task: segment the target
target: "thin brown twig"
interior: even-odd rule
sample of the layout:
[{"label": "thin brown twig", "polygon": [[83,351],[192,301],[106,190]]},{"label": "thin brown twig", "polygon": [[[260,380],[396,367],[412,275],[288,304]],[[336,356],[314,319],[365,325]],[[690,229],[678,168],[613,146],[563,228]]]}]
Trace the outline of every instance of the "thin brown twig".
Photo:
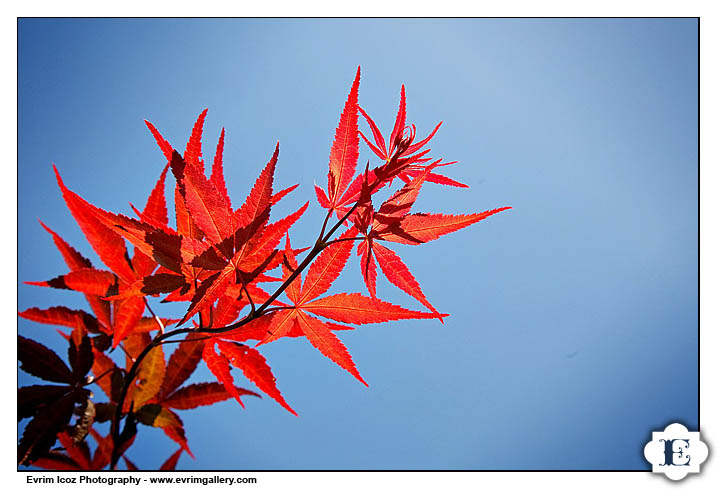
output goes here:
[{"label": "thin brown twig", "polygon": [[148,301],[146,296],[143,296],[143,298],[145,305],[150,313],[153,317],[159,326],[159,328],[162,335],[165,331],[165,327],[160,317],[157,315],[155,313],[151,307]]},{"label": "thin brown twig", "polygon": [[92,379],[93,380],[88,383],[82,386],[88,386],[88,385],[96,383],[102,378],[111,372],[114,371],[115,368],[114,367],[107,370],[97,377]]}]

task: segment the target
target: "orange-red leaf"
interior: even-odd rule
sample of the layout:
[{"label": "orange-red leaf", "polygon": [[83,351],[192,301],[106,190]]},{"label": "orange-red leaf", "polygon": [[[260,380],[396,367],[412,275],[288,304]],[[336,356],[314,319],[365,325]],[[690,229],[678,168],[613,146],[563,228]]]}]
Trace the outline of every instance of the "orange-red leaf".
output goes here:
[{"label": "orange-red leaf", "polygon": [[359,373],[347,349],[342,343],[321,320],[300,312],[297,316],[300,327],[314,347],[331,360],[349,372],[365,385],[368,386]]},{"label": "orange-red leaf", "polygon": [[231,201],[227,191],[223,171],[223,155],[225,131],[223,127],[218,142],[212,167],[212,172],[209,180],[214,186],[220,194],[222,201],[226,202],[231,208]]},{"label": "orange-red leaf", "polygon": [[428,214],[420,213],[407,215],[398,222],[393,222],[388,225],[375,228],[372,234],[383,240],[412,245],[416,245],[437,239],[441,236],[463,228],[504,210],[511,209],[511,207],[504,207],[475,214],[461,215]]},{"label": "orange-red leaf", "polygon": [[[272,321],[280,322],[282,318],[281,316],[275,316],[285,310],[262,316],[243,326],[236,330],[222,334],[220,338],[240,342],[244,342],[250,340],[262,340],[267,336],[268,330],[274,332],[271,326]],[[291,316],[287,332],[282,336],[292,338],[305,337],[304,333],[299,326],[294,316]],[[339,330],[342,331],[355,329],[347,325],[342,325],[330,322],[324,322],[333,331]],[[262,344],[270,341],[263,341],[255,345],[255,348]]]},{"label": "orange-red leaf", "polygon": [[[433,172],[427,176],[426,181],[429,182],[444,185],[462,188],[468,188],[469,186],[463,183],[459,182],[444,175]],[[407,170],[400,176],[406,176],[407,178],[414,177],[419,174],[422,170]],[[449,163],[438,165],[441,166],[448,165],[457,162],[449,162]]]},{"label": "orange-red leaf", "polygon": [[[194,459],[194,456],[189,447],[182,422],[177,417],[179,421],[179,425],[171,425],[163,427],[162,429],[168,437],[179,444],[181,448],[185,451]],[[172,411],[172,415],[176,416]]]},{"label": "orange-red leaf", "polygon": [[375,215],[375,219],[381,221],[386,221],[390,219],[398,219],[408,214],[417,198],[420,190],[427,176],[436,165],[436,164],[429,166],[419,174],[397,191],[388,199],[383,203]]},{"label": "orange-red leaf", "polygon": [[359,153],[358,118],[358,91],[360,76],[360,68],[358,68],[353,84],[344,107],[330,152],[328,182],[328,195],[332,205],[336,205],[340,197],[349,184],[354,174]]},{"label": "orange-red leaf", "polygon": [[274,175],[278,158],[279,150],[278,142],[270,160],[260,174],[256,181],[247,198],[240,208],[237,209],[235,216],[238,221],[238,225],[244,227],[255,221],[258,216],[262,215],[271,204]]},{"label": "orange-red leaf", "polygon": [[[189,237],[176,234],[172,229],[160,229],[132,218],[119,214],[115,214],[100,210],[95,210],[97,216],[102,222],[111,227],[147,255],[170,271],[177,273],[182,273],[182,265],[190,263],[208,249],[208,245]],[[135,278],[126,282],[133,283]]]},{"label": "orange-red leaf", "polygon": [[397,146],[398,139],[401,139],[406,123],[406,103],[405,88],[402,83],[400,98],[400,103],[394,126],[389,141],[390,150]]},{"label": "orange-red leaf", "polygon": [[234,239],[235,250],[239,253],[235,256],[238,263],[251,250],[259,239],[269,219],[272,201],[274,174],[278,158],[279,144],[277,143],[273,155],[261,173],[243,204],[234,214],[234,224],[235,228]]},{"label": "orange-red leaf", "polygon": [[73,290],[96,296],[106,296],[117,284],[117,279],[115,275],[107,271],[103,271],[95,269],[79,269],[46,281],[28,281],[27,284],[39,286]]},{"label": "orange-red leaf", "polygon": [[168,226],[168,216],[165,195],[165,182],[167,171],[170,165],[165,165],[165,166],[147,201],[142,214],[146,217],[165,226]]},{"label": "orange-red leaf", "polygon": [[[222,383],[212,382],[203,382],[189,385],[181,388],[163,401],[163,405],[173,409],[181,410],[192,409],[202,406],[209,405],[232,398],[232,394],[228,392]],[[241,395],[250,395],[260,397],[257,393],[239,387],[235,387],[237,392]]]},{"label": "orange-red leaf", "polygon": [[113,343],[111,347],[116,348],[123,339],[132,332],[137,325],[144,311],[145,306],[143,298],[139,297],[130,297],[114,303]]},{"label": "orange-red leaf", "polygon": [[226,289],[235,279],[236,271],[231,264],[224,269],[205,280],[202,283],[197,289],[187,312],[179,323],[183,323],[219,298],[224,293]]},{"label": "orange-red leaf", "polygon": [[378,299],[364,296],[358,293],[347,294],[343,293],[318,299],[301,306],[303,310],[337,321],[352,324],[360,324],[377,323],[405,319],[418,319],[443,317],[449,315],[422,312],[410,310]]},{"label": "orange-red leaf", "polygon": [[359,132],[360,135],[375,154],[383,160],[387,160],[387,149],[385,141],[377,126],[368,114],[359,105],[358,109],[369,125],[376,144],[373,144],[365,137],[363,133]]},{"label": "orange-red leaf", "polygon": [[271,342],[285,336],[291,330],[296,318],[296,312],[291,310],[281,310],[261,317],[253,322],[262,322],[256,327],[261,328],[258,333],[261,340],[257,346]]},{"label": "orange-red leaf", "polygon": [[360,264],[362,276],[369,292],[372,298],[376,298],[376,280],[377,276],[376,265],[372,253],[372,247],[368,246],[368,241],[364,240],[358,245],[357,253],[360,257]]},{"label": "orange-red leaf", "polygon": [[180,448],[174,453],[163,463],[159,469],[159,471],[171,471],[175,470],[176,465],[180,456],[184,449]]},{"label": "orange-red leaf", "polygon": [[135,248],[131,261],[133,270],[135,271],[138,277],[142,277],[150,275],[157,267],[158,263],[137,248]]},{"label": "orange-red leaf", "polygon": [[277,246],[284,235],[304,213],[308,207],[309,201],[297,211],[282,219],[267,225],[259,240],[256,241],[252,249],[244,253],[239,266],[244,271],[252,270],[262,264],[266,258]]},{"label": "orange-red leaf", "polygon": [[186,237],[197,240],[202,240],[202,233],[190,215],[185,200],[180,191],[179,184],[175,185],[174,199],[175,203],[176,225],[177,233],[183,237]]},{"label": "orange-red leaf", "polygon": [[[292,327],[288,333],[287,331],[286,337],[294,338],[299,337],[305,337],[304,331],[302,329],[298,321],[294,321]],[[329,328],[333,331],[341,331],[354,330],[354,328],[348,325],[344,325],[331,322],[324,321],[323,324]]]},{"label": "orange-red leaf", "polygon": [[352,239],[358,234],[356,228],[350,228],[339,237],[339,242],[328,246],[315,260],[310,267],[307,273],[297,304],[301,304],[317,297],[328,290],[332,284],[340,274],[351,254],[354,243]]},{"label": "orange-red leaf", "polygon": [[153,124],[146,120],[145,119],[145,123],[149,129],[158,145],[166,158],[169,163],[172,158],[173,148],[164,138],[155,127]]},{"label": "orange-red leaf", "polygon": [[83,256],[75,249],[66,242],[56,233],[41,221],[39,222],[45,230],[52,235],[53,240],[56,246],[62,255],[64,260],[70,269],[71,270],[75,270],[83,268],[93,268],[91,261]]},{"label": "orange-red leaf", "polygon": [[277,401],[284,408],[296,416],[296,412],[292,409],[284,399],[276,386],[276,379],[273,374],[264,357],[256,350],[248,347],[242,344],[217,340],[216,342],[221,352],[232,364],[240,369],[246,377],[256,385],[261,390]]},{"label": "orange-red leaf", "polygon": [[276,193],[271,197],[271,204],[273,205],[280,201],[282,199],[287,195],[297,188],[299,184],[295,184]]},{"label": "orange-red leaf", "polygon": [[[283,276],[283,280],[288,279],[298,266],[294,252],[291,247],[291,244],[289,234],[287,234],[286,239],[284,253],[284,259],[282,263]],[[292,302],[296,304],[300,295],[301,283],[301,277],[297,277],[294,281],[292,281],[286,289],[285,292],[287,296]]]},{"label": "orange-red leaf", "polygon": [[79,327],[84,328],[91,332],[95,333],[99,331],[101,327],[96,318],[89,314],[81,310],[74,310],[61,306],[47,308],[46,309],[30,308],[22,312],[18,313],[20,317],[40,323],[65,326],[73,328]]},{"label": "orange-red leaf", "polygon": [[204,122],[208,111],[206,108],[199,116],[193,127],[190,137],[185,150],[184,157],[187,163],[198,167],[204,175],[204,163],[201,158],[202,154],[202,148],[201,141]]},{"label": "orange-red leaf", "polygon": [[323,189],[317,185],[315,183],[315,192],[319,203],[323,208],[327,209],[331,207],[331,204]]},{"label": "orange-red leaf", "polygon": [[[390,282],[418,300],[422,304],[438,315],[438,311],[429,303],[422,291],[418,282],[411,273],[408,268],[394,252],[378,243],[374,242],[372,246],[373,252],[382,271]],[[439,315],[439,320],[443,322],[442,318]]]},{"label": "orange-red leaf", "polygon": [[420,141],[409,146],[403,153],[403,154],[407,155],[413,153],[418,150],[431,140],[434,136],[443,123],[443,121],[437,124],[433,130],[427,137]]},{"label": "orange-red leaf", "polygon": [[194,222],[207,237],[214,243],[219,243],[232,232],[231,209],[228,202],[224,201],[216,188],[204,175],[198,165],[192,165],[185,161],[176,151],[172,160],[171,167],[179,186],[180,193]]},{"label": "orange-red leaf", "polygon": [[110,463],[113,444],[111,433],[106,436],[100,436],[94,428],[90,428],[90,433],[97,443],[97,448],[95,451],[92,462],[92,469],[97,470],[101,469]]},{"label": "orange-red leaf", "polygon": [[135,274],[132,270],[126,258],[127,252],[124,241],[116,232],[110,229],[98,220],[95,211],[96,207],[90,204],[73,192],[66,188],[55,166],[53,165],[57,180],[62,192],[64,199],[74,218],[78,224],[92,247],[104,263],[114,272],[124,280],[130,282],[135,279]]},{"label": "orange-red leaf", "polygon": [[[93,268],[92,263],[66,242],[55,232],[40,221],[40,223],[47,232],[51,234],[53,241],[60,252],[71,271],[83,268]],[[96,296],[90,295],[85,295],[85,297],[98,320],[102,323],[105,329],[109,329],[111,323],[110,316],[110,304]]]},{"label": "orange-red leaf", "polygon": [[64,431],[57,434],[58,441],[62,444],[68,454],[72,459],[81,469],[86,470],[90,469],[90,464],[89,455],[82,450],[79,444],[77,446],[72,438],[68,435],[66,431]]},{"label": "orange-red leaf", "polygon": [[212,374],[223,384],[225,388],[238,402],[244,409],[244,405],[240,398],[240,394],[234,384],[234,381],[230,369],[229,360],[222,354],[217,354],[215,348],[216,340],[208,340],[205,343],[202,353],[202,357]]}]

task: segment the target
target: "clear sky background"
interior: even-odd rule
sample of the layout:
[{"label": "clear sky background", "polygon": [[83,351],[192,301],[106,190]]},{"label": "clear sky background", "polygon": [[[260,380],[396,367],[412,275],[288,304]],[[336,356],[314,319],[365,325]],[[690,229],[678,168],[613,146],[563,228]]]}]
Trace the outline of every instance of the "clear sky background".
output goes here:
[{"label": "clear sky background", "polygon": [[[292,235],[293,245],[311,244],[324,216],[314,199],[313,182],[325,184],[328,156],[335,128],[357,66],[363,67],[359,101],[385,132],[392,128],[402,82],[406,84],[408,115],[422,137],[441,119],[444,124],[432,143],[432,155],[460,162],[445,173],[472,186],[468,190],[426,185],[414,210],[453,213],[476,212],[510,204],[514,209],[420,247],[396,246],[436,308],[452,315],[445,321],[407,321],[363,327],[339,334],[371,388],[364,387],[302,339],[287,339],[262,347],[285,397],[301,416],[294,417],[269,398],[247,400],[245,411],[232,401],[181,413],[195,461],[183,454],[180,469],[649,469],[641,453],[652,432],[675,420],[698,430],[698,242],[697,21],[692,19],[486,20],[465,19],[245,20],[24,20],[19,21],[18,308],[55,306],[85,307],[81,294],[26,286],[21,281],[49,279],[67,270],[49,235],[36,223],[39,218],[101,266],[64,204],[50,166],[54,161],[69,188],[104,209],[131,214],[128,202],[143,205],[165,162],[142,120],[151,120],[174,146],[183,147],[198,113],[209,107],[205,133],[205,158],[209,160],[221,128],[226,127],[225,173],[233,203],[241,202],[279,140],[278,188],[298,183],[301,187],[281,203],[277,217],[313,201]],[[159,430],[143,427],[128,455],[143,469],[155,469],[177,448]],[[51,327],[18,320],[19,333],[49,344],[64,356],[66,345]],[[365,291],[355,258],[331,291]],[[417,310],[421,305],[385,281],[379,281],[379,297]],[[160,305],[162,315],[181,316],[177,306]],[[362,143],[360,163],[373,156]],[[20,385],[37,382],[19,371]],[[203,366],[195,381],[212,379]],[[237,373],[239,385],[252,386]]]}]

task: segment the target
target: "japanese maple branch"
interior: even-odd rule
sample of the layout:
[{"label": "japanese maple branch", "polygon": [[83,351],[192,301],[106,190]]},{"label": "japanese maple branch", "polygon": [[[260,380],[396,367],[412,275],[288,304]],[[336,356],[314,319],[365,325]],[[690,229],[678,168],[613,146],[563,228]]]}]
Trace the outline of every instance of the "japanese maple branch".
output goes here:
[{"label": "japanese maple branch", "polygon": [[113,419],[111,429],[113,447],[110,470],[114,470],[120,456],[119,452],[120,422],[122,418],[122,410],[129,388],[137,374],[140,364],[152,349],[162,344],[165,340],[175,336],[194,332],[211,333],[215,334],[228,332],[239,328],[264,314],[267,309],[281,294],[331,242],[327,241],[360,205],[360,198],[344,216],[324,235],[324,231],[333,210],[329,210],[319,237],[310,252],[294,271],[262,305],[252,311],[240,321],[228,326],[217,328],[208,328],[201,326],[197,328],[186,327],[166,332],[160,332],[141,352],[134,361],[124,380],[122,388]]}]

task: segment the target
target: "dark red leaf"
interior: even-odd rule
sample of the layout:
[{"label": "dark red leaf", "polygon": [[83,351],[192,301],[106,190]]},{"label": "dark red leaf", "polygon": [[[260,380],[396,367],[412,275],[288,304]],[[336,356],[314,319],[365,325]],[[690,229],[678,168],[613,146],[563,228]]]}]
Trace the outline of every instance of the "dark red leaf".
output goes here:
[{"label": "dark red leaf", "polygon": [[18,360],[21,364],[20,368],[32,375],[46,380],[60,383],[73,384],[74,377],[71,371],[67,366],[52,350],[37,342],[18,335]]},{"label": "dark red leaf", "polygon": [[52,447],[57,439],[57,433],[63,430],[68,423],[73,413],[76,400],[80,395],[69,394],[39,410],[35,417],[27,424],[19,443],[17,451],[18,455],[18,464],[28,465],[38,458],[46,456],[48,452]]},{"label": "dark red leaf", "polygon": [[64,385],[60,386],[56,385],[32,385],[19,388],[17,393],[18,399],[18,421],[24,418],[31,417],[40,409],[54,402],[69,393],[74,388]]},{"label": "dark red leaf", "polygon": [[83,469],[71,458],[66,454],[55,451],[49,451],[46,455],[34,461],[32,464],[37,467],[49,470],[66,471],[78,471]]},{"label": "dark red leaf", "polygon": [[94,362],[94,356],[92,350],[92,345],[90,339],[87,335],[83,335],[80,345],[76,345],[73,336],[70,340],[70,345],[68,349],[68,356],[75,381],[81,384],[91,369]]}]

